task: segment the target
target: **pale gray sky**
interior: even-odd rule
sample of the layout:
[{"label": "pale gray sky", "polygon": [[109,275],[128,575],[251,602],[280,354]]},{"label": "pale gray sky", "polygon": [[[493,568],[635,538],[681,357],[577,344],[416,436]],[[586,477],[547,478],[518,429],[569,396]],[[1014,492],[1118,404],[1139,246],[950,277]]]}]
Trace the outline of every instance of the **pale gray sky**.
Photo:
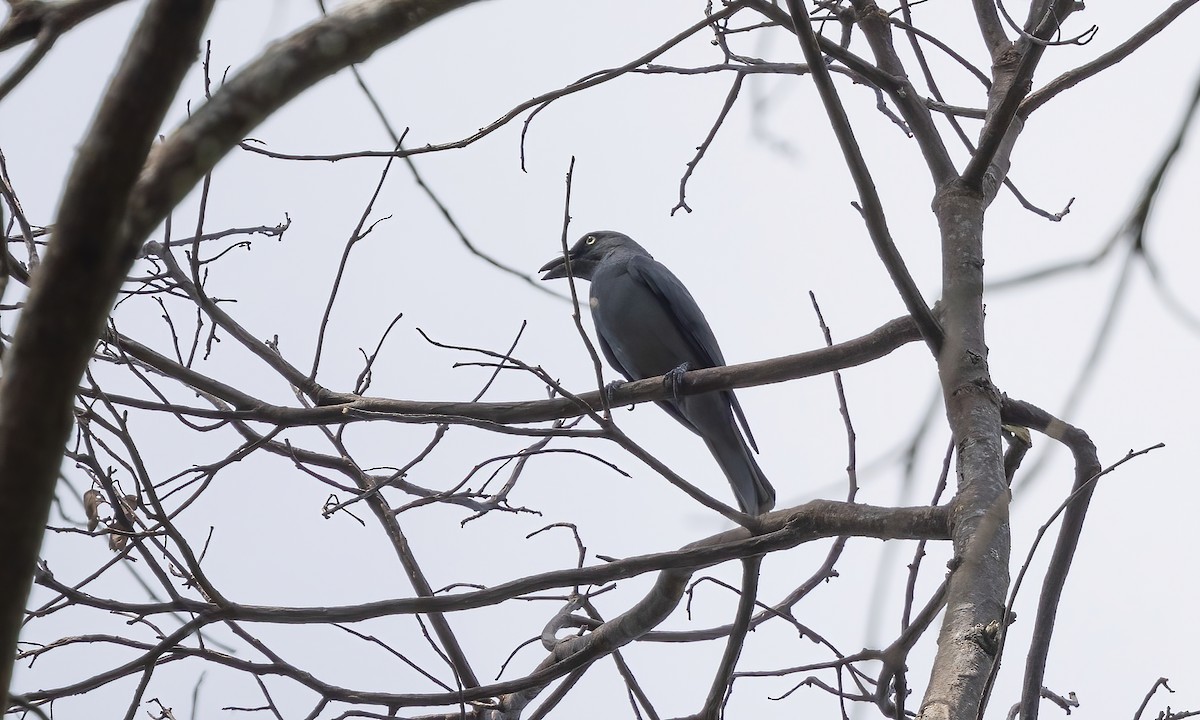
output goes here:
[{"label": "pale gray sky", "polygon": [[[558,253],[565,170],[576,156],[571,237],[601,227],[630,233],[683,279],[704,309],[731,363],[819,348],[822,342],[806,293],[815,291],[836,340],[857,336],[904,312],[851,203],[855,192],[809,77],[753,77],[687,188],[692,213],[675,213],[679,178],[716,116],[733,78],[718,74],[688,77],[631,75],[556,102],[532,121],[526,144],[526,173],[519,166],[520,119],[467,149],[416,157],[420,170],[479,249],[529,273]],[[1173,679],[1172,708],[1200,709],[1192,512],[1200,493],[1194,468],[1197,335],[1165,310],[1143,266],[1137,265],[1090,393],[1068,420],[1088,431],[1107,465],[1133,449],[1167,443],[1100,482],[1060,610],[1046,681],[1054,692],[1078,694],[1081,717],[1129,717],[1159,675]],[[360,369],[359,347],[370,349],[396,312],[404,312],[376,367],[372,394],[407,399],[469,400],[488,371],[449,366],[470,356],[429,346],[415,328],[443,342],[503,350],[528,320],[517,355],[582,391],[594,386],[591,363],[572,325],[569,306],[469,255],[402,166],[395,166],[371,218],[386,218],[354,252],[333,317],[319,380],[348,391]],[[1052,211],[1077,198],[1061,224],[1034,217],[1004,190],[987,216],[987,274],[998,280],[1094,251],[1119,227],[1175,127],[1200,68],[1194,57],[1200,16],[1194,9],[1131,58],[1035,112],[1019,141],[1010,176],[1030,200]],[[528,98],[633,59],[700,18],[702,2],[504,0],[471,6],[433,23],[374,56],[362,70],[411,147],[463,138]],[[403,515],[405,529],[435,588],[462,581],[486,584],[574,564],[575,544],[563,530],[524,538],[549,522],[575,522],[591,554],[622,556],[671,549],[726,527],[636,461],[606,444],[557,441],[601,454],[634,475],[629,480],[577,456],[553,455],[531,461],[512,501],[542,511],[542,516],[494,514],[459,529],[463,510],[431,508]],[[179,522],[197,547],[214,527],[205,566],[228,596],[241,602],[302,606],[361,602],[413,594],[376,524],[319,516],[329,491],[279,458],[263,457],[226,470]],[[206,230],[293,221],[283,241],[263,239],[213,267],[210,293],[239,299],[228,310],[261,339],[278,335],[282,353],[306,369],[336,262],[384,166],[380,159],[290,164],[236,151],[214,173]],[[100,16],[63,38],[25,84],[0,104],[0,147],[30,220],[49,225],[68,166],[141,3],[131,3]],[[1124,255],[1123,248],[1097,267],[1039,287],[988,295],[988,340],[993,377],[1006,393],[1059,413],[1089,350]],[[896,463],[881,463],[908,437],[933,395],[937,374],[925,347],[917,343],[844,376],[858,443],[864,503],[927,503],[948,437],[940,411],[915,487],[903,493]],[[845,438],[830,377],[739,391],[782,506],[844,494]],[[874,94],[835,75],[882,196],[893,234],[928,300],[937,299],[940,271],[931,182],[914,143],[874,108]],[[852,540],[834,580],[798,605],[796,615],[848,654],[895,636],[911,544],[897,542],[880,577],[881,543]],[[274,151],[315,154],[389,148],[391,144],[347,72],[307,92],[251,135]],[[336,630],[256,627],[283,656],[331,682],[380,691],[431,692],[436,687]],[[1191,311],[1200,315],[1194,197],[1200,178],[1197,142],[1187,144],[1158,200],[1148,242],[1164,281]],[[234,73],[269,42],[315,17],[308,0],[222,2],[210,26],[214,74]],[[625,653],[663,717],[697,711],[722,647],[638,644]],[[561,605],[549,601],[453,615],[450,619],[486,682],[517,644],[537,634]],[[728,488],[700,442],[654,407],[617,413],[624,430],[704,490],[724,498]],[[159,670],[148,693],[190,718],[192,685],[206,671],[195,717],[224,716],[219,707],[262,703],[247,676],[182,661]],[[1034,86],[1117,45],[1161,9],[1160,3],[1094,4],[1070,20],[1077,31],[1100,26],[1092,44],[1048,49]],[[483,458],[519,450],[529,441],[459,427],[408,479],[430,487],[450,487]],[[836,702],[812,687],[773,702],[801,677],[739,680],[729,706],[729,717],[834,716]],[[1012,509],[1014,569],[1071,484],[1070,456],[1056,448],[1039,479],[1016,496]],[[237,442],[230,431],[197,437],[160,417],[133,418],[157,438],[146,462],[162,477],[225,455]],[[431,427],[378,423],[353,427],[347,440],[366,466],[403,465],[430,440]],[[750,636],[739,669],[762,670],[829,660],[829,651],[770,624]],[[200,369],[275,402],[295,402],[287,385],[226,338]],[[558,717],[622,717],[631,714],[619,679],[608,661],[594,668],[555,712]],[[1021,597],[989,717],[1000,717],[1016,699],[1042,564],[1036,564]],[[985,67],[985,53],[964,3],[918,5],[918,21]],[[16,675],[17,692],[69,683],[104,669],[97,652],[51,654]],[[109,557],[102,540],[50,534],[43,553],[60,580],[81,579]],[[772,602],[816,569],[828,546],[821,542],[766,559],[761,599]],[[701,584],[690,620],[681,608],[663,627],[706,628],[732,618],[732,594]],[[27,639],[41,641],[84,632],[147,632],[78,611],[32,627]],[[364,623],[428,667],[439,666],[410,617]],[[135,678],[54,707],[57,718],[96,717],[99,707],[124,708]],[[155,305],[124,305],[115,316],[123,331],[163,344],[169,337]],[[967,73],[932,53],[943,90],[955,105],[981,106],[983,90]],[[267,681],[286,717],[304,717],[315,699],[287,682]],[[668,54],[663,62],[695,66],[721,60],[702,35]],[[505,375],[487,399],[536,400],[542,391],[531,378]],[[649,587],[643,577],[596,599],[602,613],[616,616]],[[909,657],[914,706],[925,688],[934,632]],[[117,570],[90,586],[97,595],[142,600],[127,574]],[[782,62],[801,62],[800,47],[780,36],[747,52]],[[198,69],[186,83],[165,132],[204,97]],[[949,550],[935,547],[921,580],[926,596],[940,579]],[[544,658],[538,646],[520,651],[504,678],[516,677]],[[177,237],[195,228],[194,197],[175,216]],[[795,149],[789,156],[755,136],[756,124]],[[886,615],[869,624],[866,610],[877,593]],[[24,49],[0,55],[2,76]],[[1037,436],[1029,465],[1051,444]],[[736,582],[736,563],[712,573]],[[313,430],[292,437],[323,448]],[[771,99],[757,119],[751,100]]]}]

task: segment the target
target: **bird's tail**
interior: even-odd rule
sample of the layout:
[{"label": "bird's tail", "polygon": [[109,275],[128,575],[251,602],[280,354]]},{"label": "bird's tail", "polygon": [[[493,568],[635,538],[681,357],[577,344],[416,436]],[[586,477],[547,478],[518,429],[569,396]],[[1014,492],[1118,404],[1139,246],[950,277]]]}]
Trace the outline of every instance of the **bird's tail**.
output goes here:
[{"label": "bird's tail", "polygon": [[706,442],[721,468],[732,486],[741,511],[751,515],[757,515],[765,513],[773,509],[776,497],[774,489],[757,463],[749,447],[734,426],[732,437],[724,436],[716,442]]}]

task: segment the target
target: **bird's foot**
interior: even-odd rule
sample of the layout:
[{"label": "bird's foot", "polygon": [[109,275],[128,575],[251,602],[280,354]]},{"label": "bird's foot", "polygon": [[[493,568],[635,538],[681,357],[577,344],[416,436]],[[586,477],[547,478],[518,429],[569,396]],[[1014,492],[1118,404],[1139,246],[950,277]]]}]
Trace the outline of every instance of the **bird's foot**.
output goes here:
[{"label": "bird's foot", "polygon": [[674,399],[679,399],[679,393],[684,375],[691,369],[690,362],[685,362],[677,367],[663,374],[664,384],[669,390]]},{"label": "bird's foot", "polygon": [[607,404],[610,408],[615,406],[615,396],[617,389],[624,385],[625,381],[615,380],[608,383],[604,386],[603,390]]}]

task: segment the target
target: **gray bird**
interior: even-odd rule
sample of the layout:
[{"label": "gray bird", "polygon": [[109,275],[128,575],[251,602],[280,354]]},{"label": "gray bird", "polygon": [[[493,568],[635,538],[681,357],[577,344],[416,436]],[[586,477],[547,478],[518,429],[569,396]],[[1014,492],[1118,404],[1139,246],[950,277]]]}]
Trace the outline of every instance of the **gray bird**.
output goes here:
[{"label": "gray bird", "polygon": [[[725,361],[714,334],[694,298],[675,275],[628,236],[614,231],[596,231],[584,235],[569,251],[572,276],[591,281],[589,304],[601,349],[609,364],[629,381],[664,375],[675,382],[684,371],[725,365]],[[657,404],[703,439],[730,483],[742,512],[754,515],[769,511],[774,506],[775,492],[752,455],[751,447],[758,451],[738,401],[731,390],[672,398]],[[539,268],[544,280],[567,277],[566,259],[561,256]]]}]

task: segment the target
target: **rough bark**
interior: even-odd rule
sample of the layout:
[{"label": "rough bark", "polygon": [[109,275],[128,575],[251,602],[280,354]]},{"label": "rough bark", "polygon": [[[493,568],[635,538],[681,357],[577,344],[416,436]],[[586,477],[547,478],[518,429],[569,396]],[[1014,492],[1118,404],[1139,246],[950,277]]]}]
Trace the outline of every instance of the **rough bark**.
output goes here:
[{"label": "rough bark", "polygon": [[948,586],[946,617],[939,635],[939,648],[919,717],[928,720],[943,719],[966,720],[975,718],[992,663],[1009,580],[1010,532],[1008,518],[1008,489],[1004,473],[1000,428],[1000,395],[990,380],[984,334],[982,233],[985,197],[954,182],[940,190],[934,205],[943,241],[943,321],[947,338],[938,362],[948,420],[956,442],[958,490],[952,520],[954,563]]}]

